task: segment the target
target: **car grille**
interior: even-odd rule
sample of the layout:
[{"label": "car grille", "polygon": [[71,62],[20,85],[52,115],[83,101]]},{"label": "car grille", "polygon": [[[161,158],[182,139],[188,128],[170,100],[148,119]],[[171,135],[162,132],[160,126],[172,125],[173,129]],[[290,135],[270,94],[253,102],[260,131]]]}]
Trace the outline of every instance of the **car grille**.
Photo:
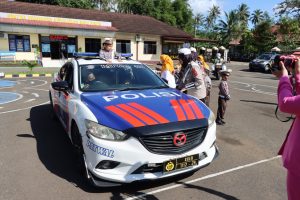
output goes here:
[{"label": "car grille", "polygon": [[[178,154],[186,152],[200,145],[203,141],[205,137],[207,131],[207,127],[203,128],[200,128],[188,130],[174,132],[163,134],[152,136],[143,137],[139,138],[142,144],[151,152],[159,154]],[[176,146],[173,142],[173,136],[178,132],[186,134],[186,143],[180,147]]]}]

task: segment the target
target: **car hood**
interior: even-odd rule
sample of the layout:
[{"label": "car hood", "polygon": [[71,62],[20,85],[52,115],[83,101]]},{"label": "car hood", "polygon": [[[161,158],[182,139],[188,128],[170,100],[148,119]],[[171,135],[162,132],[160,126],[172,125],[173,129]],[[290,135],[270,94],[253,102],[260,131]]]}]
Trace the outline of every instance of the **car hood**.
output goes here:
[{"label": "car hood", "polygon": [[270,60],[256,59],[255,59],[251,62],[259,62],[257,63],[269,62]]},{"label": "car hood", "polygon": [[156,125],[174,122],[208,118],[211,110],[200,101],[190,96],[182,93],[175,89],[168,88],[166,89],[136,90],[126,91],[101,92],[91,93],[93,92],[81,93],[81,101],[90,109],[97,119],[99,124],[118,130],[123,131],[130,128]]}]

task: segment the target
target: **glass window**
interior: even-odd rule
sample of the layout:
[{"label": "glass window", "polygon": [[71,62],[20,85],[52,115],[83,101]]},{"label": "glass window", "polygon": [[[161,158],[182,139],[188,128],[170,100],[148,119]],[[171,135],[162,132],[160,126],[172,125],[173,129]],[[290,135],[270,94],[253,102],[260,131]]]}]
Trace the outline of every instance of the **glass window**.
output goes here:
[{"label": "glass window", "polygon": [[30,36],[26,35],[9,35],[9,49],[10,51],[25,52],[29,52],[31,51],[30,42]]},{"label": "glass window", "polygon": [[79,80],[80,90],[88,92],[100,91],[125,90],[138,90],[149,89],[169,87],[150,69],[142,64],[97,64],[95,65],[81,65],[79,72]]},{"label": "glass window", "polygon": [[129,40],[117,40],[116,43],[116,51],[120,53],[131,53],[131,41]]},{"label": "glass window", "polygon": [[101,45],[101,39],[87,38],[85,38],[85,51],[88,52],[93,52],[98,53],[100,51]]},{"label": "glass window", "polygon": [[156,48],[157,50],[156,42],[150,41],[144,41],[144,54],[156,54]]},{"label": "glass window", "polygon": [[50,39],[49,36],[41,36],[41,44],[42,48],[41,49],[43,58],[44,57],[50,57],[51,55],[50,43]]}]

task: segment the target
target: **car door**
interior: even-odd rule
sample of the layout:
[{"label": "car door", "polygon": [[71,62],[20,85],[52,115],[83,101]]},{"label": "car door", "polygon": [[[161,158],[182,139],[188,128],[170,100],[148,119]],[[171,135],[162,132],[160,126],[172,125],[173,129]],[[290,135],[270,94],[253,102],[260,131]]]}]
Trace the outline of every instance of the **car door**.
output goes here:
[{"label": "car door", "polygon": [[68,103],[70,99],[70,95],[73,91],[73,65],[70,63],[66,63],[65,65],[65,69],[64,74],[60,77],[61,79],[61,81],[65,81],[68,82],[69,88],[68,90],[63,92],[59,92],[58,97],[59,116],[60,119],[66,131],[68,131],[69,123],[69,114]]}]

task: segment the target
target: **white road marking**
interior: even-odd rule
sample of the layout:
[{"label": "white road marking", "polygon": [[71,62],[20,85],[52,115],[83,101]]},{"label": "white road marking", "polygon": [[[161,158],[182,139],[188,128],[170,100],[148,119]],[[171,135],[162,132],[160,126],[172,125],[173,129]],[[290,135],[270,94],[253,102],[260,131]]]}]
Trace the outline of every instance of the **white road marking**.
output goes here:
[{"label": "white road marking", "polygon": [[260,86],[273,88],[277,89],[277,87],[273,86],[258,84],[252,83],[248,83],[236,81],[230,81],[228,82],[236,83],[245,84],[250,86],[251,85],[255,85]]},{"label": "white road marking", "polygon": [[45,89],[31,88],[25,88],[27,89],[36,90],[43,91],[47,91],[48,93],[49,89]]},{"label": "white road marking", "polygon": [[[18,98],[10,101],[5,101],[4,103],[0,103],[0,105],[3,104],[5,104],[13,102],[21,99],[22,97],[23,99],[23,95],[18,93],[13,93],[14,94],[18,95]],[[7,93],[11,93],[13,92],[4,92]]]},{"label": "white road marking", "polygon": [[28,103],[29,102],[37,100],[35,99],[30,99],[26,101],[23,103]]},{"label": "white road marking", "polygon": [[30,84],[34,84],[36,82],[32,81],[31,80]]},{"label": "white road marking", "polygon": [[254,166],[259,164],[267,162],[280,158],[282,156],[278,156],[262,160],[244,165],[240,166],[230,169],[220,172],[212,174],[199,178],[185,182],[181,184],[176,184],[172,186],[167,187],[156,190],[140,195],[127,198],[124,200],[128,200],[141,199],[146,196],[151,195],[169,190],[171,190],[180,187],[185,185],[183,184],[189,184],[212,178],[229,173]]},{"label": "white road marking", "polygon": [[250,164],[240,166],[230,169],[220,172],[214,174],[210,174],[206,176],[192,180],[179,184],[174,185],[156,190],[140,195],[132,197],[127,198],[124,200],[128,200],[141,199],[146,196],[174,189],[180,187],[185,185],[183,184],[189,184],[201,181],[207,179],[214,178],[214,177],[222,175],[239,170],[263,163],[268,162],[279,158],[282,156],[275,156],[275,157],[258,161],[257,162],[249,163]]},{"label": "white road marking", "polygon": [[18,109],[12,110],[1,112],[0,111],[0,115],[3,114],[5,114],[15,112],[24,110],[32,108],[37,106],[44,105],[50,103],[50,101],[49,101],[39,104],[34,105],[29,107]]},{"label": "white road marking", "polygon": [[3,109],[3,107],[0,107],[0,109]]},{"label": "white road marking", "polygon": [[26,91],[22,91],[22,93],[26,94],[30,93]]},{"label": "white road marking", "polygon": [[39,94],[35,93],[33,93],[31,94],[37,98],[39,97]]}]

